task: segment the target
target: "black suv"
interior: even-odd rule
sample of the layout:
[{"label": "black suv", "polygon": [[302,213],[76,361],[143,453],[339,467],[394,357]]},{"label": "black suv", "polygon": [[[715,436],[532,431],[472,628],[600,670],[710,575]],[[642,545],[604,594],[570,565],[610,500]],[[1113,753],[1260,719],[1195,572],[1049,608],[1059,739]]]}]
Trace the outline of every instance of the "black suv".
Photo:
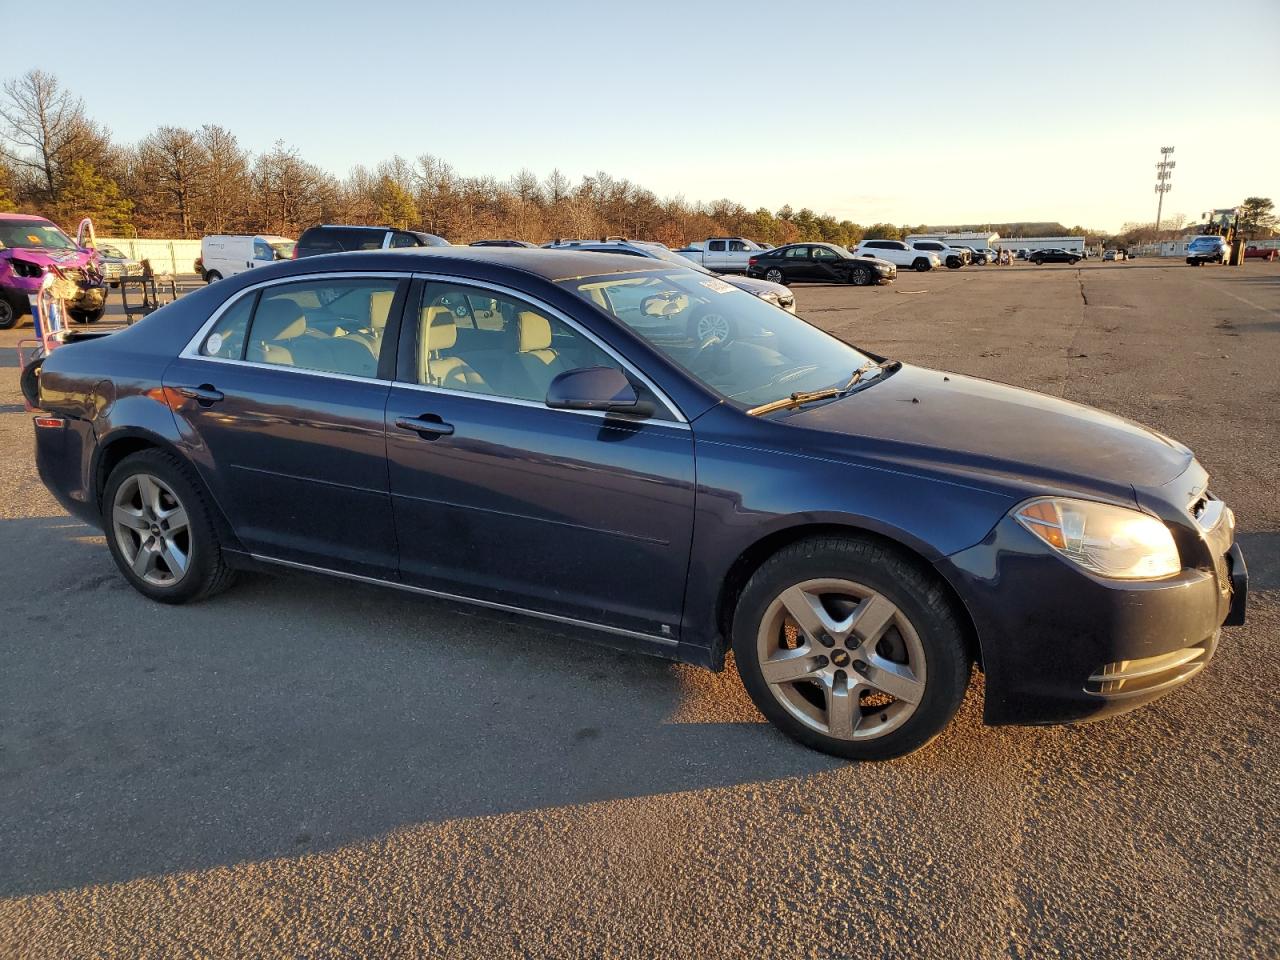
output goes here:
[{"label": "black suv", "polygon": [[450,245],[448,241],[438,236],[423,232],[399,230],[384,226],[362,226],[325,224],[312,227],[304,231],[298,240],[294,255],[295,259],[318,254],[351,251]]}]

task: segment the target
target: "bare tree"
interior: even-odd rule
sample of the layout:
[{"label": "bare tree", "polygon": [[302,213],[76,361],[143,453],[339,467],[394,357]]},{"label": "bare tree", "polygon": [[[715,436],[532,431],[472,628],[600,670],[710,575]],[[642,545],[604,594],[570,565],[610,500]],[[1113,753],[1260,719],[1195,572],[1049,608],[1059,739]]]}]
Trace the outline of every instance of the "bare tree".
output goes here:
[{"label": "bare tree", "polygon": [[249,162],[247,153],[240,147],[234,135],[218,125],[204,125],[196,136],[205,156],[205,172],[206,186],[201,205],[203,229],[213,233],[221,233],[237,225],[243,227],[249,203]]},{"label": "bare tree", "polygon": [[182,238],[188,238],[192,231],[192,215],[207,188],[208,156],[195,133],[179,127],[162,126],[140,142],[138,150],[139,173],[151,195],[165,215],[173,219]]},{"label": "bare tree", "polygon": [[105,132],[86,117],[82,101],[61,88],[55,76],[40,70],[32,70],[20,77],[6,81],[3,86],[4,96],[0,104],[0,152],[21,182],[25,181],[37,198],[48,204],[55,204],[60,198],[60,191],[73,163],[79,160],[99,168],[109,149],[109,140]]}]

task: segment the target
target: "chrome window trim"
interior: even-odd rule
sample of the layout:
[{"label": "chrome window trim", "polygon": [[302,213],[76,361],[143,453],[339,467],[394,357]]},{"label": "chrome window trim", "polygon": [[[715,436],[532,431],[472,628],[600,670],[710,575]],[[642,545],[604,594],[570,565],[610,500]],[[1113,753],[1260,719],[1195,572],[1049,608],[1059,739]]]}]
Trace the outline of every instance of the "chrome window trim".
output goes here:
[{"label": "chrome window trim", "polygon": [[642,632],[500,602],[485,600],[428,588],[402,582],[367,576],[259,554],[249,553],[250,557],[257,561],[291,568],[303,571],[328,575],[373,585],[385,586],[449,601],[458,602],[568,625],[581,627],[625,637],[657,643],[667,647],[678,646],[679,641],[674,637]]},{"label": "chrome window trim", "polygon": [[663,424],[689,430],[688,421],[673,401],[646,376],[609,346],[557,309],[528,294],[501,285],[438,274],[428,274],[410,271],[382,271],[319,272],[265,280],[248,286],[222,303],[183,348],[178,358],[354,382],[399,386],[427,392],[434,392],[548,410],[554,410],[540,402],[375,377],[367,377],[239,359],[205,356],[198,349],[223,314],[244,297],[266,288],[284,284],[324,279],[369,278],[419,279],[492,289],[525,301],[560,319],[598,346],[644,383],[666,407],[674,419],[629,419],[625,416],[598,411],[558,410],[554,412],[627,422]]},{"label": "chrome window trim", "polygon": [[390,382],[384,380],[272,364],[264,364],[253,361],[205,356],[199,352],[199,347],[224,313],[244,297],[262,289],[279,285],[323,279],[376,279],[393,278],[397,280],[409,279],[413,274],[409,271],[371,271],[356,271],[320,272],[264,280],[246,287],[237,294],[227,299],[215,310],[178,355],[179,358],[215,362],[239,364],[274,370],[282,369],[367,382]]},{"label": "chrome window trim", "polygon": [[[460,286],[491,290],[516,298],[558,319],[596,345],[644,384],[666,408],[672,419],[657,422],[670,422],[687,426],[688,420],[675,402],[645,374],[613,348],[560,310],[527,293],[492,282],[431,273],[415,272],[415,278],[431,282],[442,282]],[[539,406],[545,409],[551,409],[537,402],[430,386],[396,381],[400,385],[440,391],[453,394]],[[608,416],[598,411],[566,411]],[[652,418],[648,418],[640,422],[652,422]]]}]

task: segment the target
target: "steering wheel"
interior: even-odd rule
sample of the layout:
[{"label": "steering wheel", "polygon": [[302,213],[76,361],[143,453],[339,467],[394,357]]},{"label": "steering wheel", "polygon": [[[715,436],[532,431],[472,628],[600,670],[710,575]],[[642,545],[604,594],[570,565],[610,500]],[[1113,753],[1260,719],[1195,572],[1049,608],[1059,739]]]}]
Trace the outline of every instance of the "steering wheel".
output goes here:
[{"label": "steering wheel", "polygon": [[733,323],[729,316],[718,311],[714,307],[706,306],[698,314],[690,319],[688,327],[688,337],[702,344],[706,344],[708,340],[717,339],[726,344],[732,340],[734,329]]}]

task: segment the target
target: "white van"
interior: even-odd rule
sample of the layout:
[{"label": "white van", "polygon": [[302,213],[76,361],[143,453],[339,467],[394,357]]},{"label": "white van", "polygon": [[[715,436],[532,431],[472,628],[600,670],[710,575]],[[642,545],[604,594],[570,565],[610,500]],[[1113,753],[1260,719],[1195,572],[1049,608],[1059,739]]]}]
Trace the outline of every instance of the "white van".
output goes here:
[{"label": "white van", "polygon": [[279,260],[292,259],[296,241],[283,237],[271,235],[214,235],[203,237],[201,245],[200,271],[205,281],[209,283]]}]

